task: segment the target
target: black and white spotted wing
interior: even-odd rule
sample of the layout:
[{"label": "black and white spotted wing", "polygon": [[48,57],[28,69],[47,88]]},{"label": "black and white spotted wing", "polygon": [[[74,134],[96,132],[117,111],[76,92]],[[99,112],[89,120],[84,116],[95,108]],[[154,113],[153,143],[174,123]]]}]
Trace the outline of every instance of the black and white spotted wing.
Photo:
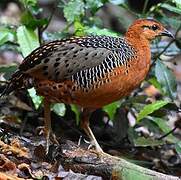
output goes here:
[{"label": "black and white spotted wing", "polygon": [[107,73],[111,71],[116,67],[124,65],[128,61],[134,57],[135,53],[134,49],[123,39],[114,37],[104,36],[87,36],[89,37],[72,38],[65,40],[56,41],[48,43],[37,49],[32,52],[22,63],[19,68],[23,73],[27,74],[32,73],[37,71],[41,71],[45,79],[49,79],[58,82],[60,82],[66,79],[70,79],[76,81],[77,85],[83,88],[87,88],[91,86],[94,82],[99,80],[101,78]]}]

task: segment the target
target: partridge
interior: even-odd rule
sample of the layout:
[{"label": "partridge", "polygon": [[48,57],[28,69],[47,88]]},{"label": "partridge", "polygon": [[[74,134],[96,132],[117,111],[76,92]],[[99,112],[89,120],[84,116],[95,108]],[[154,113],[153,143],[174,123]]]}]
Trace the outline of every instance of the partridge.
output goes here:
[{"label": "partridge", "polygon": [[15,90],[26,88],[34,87],[39,95],[44,96],[44,111],[46,142],[46,149],[48,150],[50,137],[52,137],[51,121],[50,116],[50,104],[52,103],[61,102],[67,104],[76,104],[82,107],[83,111],[81,119],[81,126],[95,147],[98,153],[104,153],[97,141],[89,126],[89,119],[90,115],[94,110],[126,96],[130,94],[145,78],[149,70],[151,57],[150,46],[150,41],[159,36],[165,36],[174,37],[171,33],[164,28],[162,24],[152,19],[138,19],[129,27],[124,37],[96,36],[74,37],[67,39],[53,41],[43,45],[35,50],[23,60],[18,69],[12,76],[5,90],[1,95],[6,95]]}]

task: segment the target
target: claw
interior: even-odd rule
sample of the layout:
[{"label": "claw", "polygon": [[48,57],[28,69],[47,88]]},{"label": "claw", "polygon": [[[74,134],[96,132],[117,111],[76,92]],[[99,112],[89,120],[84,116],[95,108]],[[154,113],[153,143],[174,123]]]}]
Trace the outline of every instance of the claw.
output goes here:
[{"label": "claw", "polygon": [[45,143],[46,155],[47,155],[49,151],[49,147],[51,143],[51,142],[55,144],[59,145],[59,143],[56,137],[56,135],[51,131],[53,130],[51,130],[47,132],[46,131],[45,129],[46,134],[45,132],[46,136],[46,145]]},{"label": "claw", "polygon": [[90,138],[91,142],[92,145],[95,146],[96,152],[99,154],[105,153],[104,152],[98,143],[92,131],[89,126],[89,118],[90,110],[88,109],[84,109],[82,116],[81,123],[81,125],[85,132],[88,136]]}]

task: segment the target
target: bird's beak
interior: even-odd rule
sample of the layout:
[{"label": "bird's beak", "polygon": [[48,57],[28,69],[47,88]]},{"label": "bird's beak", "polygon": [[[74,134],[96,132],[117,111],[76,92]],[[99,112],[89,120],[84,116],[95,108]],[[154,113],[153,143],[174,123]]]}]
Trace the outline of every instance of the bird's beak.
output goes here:
[{"label": "bird's beak", "polygon": [[161,32],[160,35],[161,36],[167,36],[172,38],[175,39],[174,35],[170,32],[168,30],[164,29],[165,30]]}]

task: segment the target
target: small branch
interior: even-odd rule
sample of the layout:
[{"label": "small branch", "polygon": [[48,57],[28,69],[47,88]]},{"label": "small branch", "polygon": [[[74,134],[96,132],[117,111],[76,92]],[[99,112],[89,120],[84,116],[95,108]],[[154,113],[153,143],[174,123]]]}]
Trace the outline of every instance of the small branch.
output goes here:
[{"label": "small branch", "polygon": [[162,180],[179,180],[179,178],[174,176],[167,175],[136,165],[125,160],[121,158],[116,157],[106,154],[98,154],[92,150],[93,151],[82,149],[70,141],[67,141],[67,142],[61,145],[62,153],[61,157],[60,162],[66,170],[72,170],[75,172],[80,172],[84,174],[93,174],[99,176],[101,176],[104,180],[113,179],[121,180],[122,179],[134,179],[134,177],[145,179]]},{"label": "small branch", "polygon": [[41,33],[43,33],[43,31],[45,31],[49,25],[50,21],[51,21],[57,7],[57,3],[55,3],[52,11],[48,19],[48,23],[41,29]]},{"label": "small branch", "polygon": [[157,55],[153,58],[156,59],[160,57],[170,46],[174,41],[175,43],[175,39],[173,39],[166,45],[168,46],[165,46],[163,50]]},{"label": "small branch", "polygon": [[160,140],[166,137],[174,132],[177,128],[178,127],[174,127],[172,130],[162,136],[157,139]]},{"label": "small branch", "polygon": [[50,23],[50,21],[51,21],[57,7],[57,2],[56,2],[53,7],[52,11],[48,19],[48,23],[43,27],[38,27],[38,32],[39,42],[41,45],[42,39],[42,33],[46,30]]},{"label": "small branch", "polygon": [[159,59],[161,60],[160,56],[164,53],[175,40],[171,40],[167,45],[166,47],[165,45],[165,47],[159,54],[154,57],[153,58],[152,64],[151,64],[150,68],[154,65],[158,58]]},{"label": "small branch", "polygon": [[8,81],[4,81],[0,80],[0,83],[7,84],[8,84]]},{"label": "small branch", "polygon": [[152,58],[154,59],[150,67],[151,68],[155,63],[157,59],[160,59],[160,57],[170,46],[170,45],[176,41],[176,36],[177,38],[178,32],[179,32],[181,28],[181,23],[177,30],[175,34],[175,39],[173,39],[166,45],[168,46],[164,46],[166,47],[158,54],[154,57]]},{"label": "small branch", "polygon": [[145,0],[144,6],[143,7],[142,14],[145,14],[148,3],[149,0]]}]

